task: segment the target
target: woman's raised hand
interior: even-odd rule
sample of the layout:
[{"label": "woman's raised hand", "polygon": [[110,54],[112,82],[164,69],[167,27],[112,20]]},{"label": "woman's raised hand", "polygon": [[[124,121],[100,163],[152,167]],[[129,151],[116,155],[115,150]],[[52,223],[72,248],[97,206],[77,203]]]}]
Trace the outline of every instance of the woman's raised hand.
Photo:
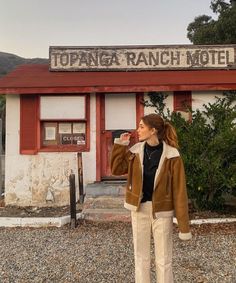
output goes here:
[{"label": "woman's raised hand", "polygon": [[127,132],[123,133],[120,135],[120,140],[123,141],[129,141],[131,136],[131,133]]}]

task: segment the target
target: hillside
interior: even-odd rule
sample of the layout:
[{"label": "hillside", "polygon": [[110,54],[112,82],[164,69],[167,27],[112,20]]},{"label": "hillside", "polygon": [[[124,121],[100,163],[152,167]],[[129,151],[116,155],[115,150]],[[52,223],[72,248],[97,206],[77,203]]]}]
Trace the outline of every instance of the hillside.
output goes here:
[{"label": "hillside", "polygon": [[48,63],[48,59],[39,58],[35,58],[29,59],[18,56],[10,53],[0,52],[0,77],[4,76],[5,75],[9,72],[13,70],[16,66],[23,64],[39,64]]}]

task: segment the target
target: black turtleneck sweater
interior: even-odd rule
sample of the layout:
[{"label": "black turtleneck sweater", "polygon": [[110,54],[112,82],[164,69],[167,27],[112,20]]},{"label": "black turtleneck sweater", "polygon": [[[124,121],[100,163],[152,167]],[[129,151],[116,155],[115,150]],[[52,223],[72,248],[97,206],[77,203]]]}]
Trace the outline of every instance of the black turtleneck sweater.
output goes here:
[{"label": "black turtleneck sweater", "polygon": [[160,160],[163,150],[163,142],[160,143],[156,146],[150,146],[146,141],[144,148],[143,169],[143,197],[141,201],[141,202],[150,201],[152,200],[152,196],[154,183],[155,173],[159,165]]}]

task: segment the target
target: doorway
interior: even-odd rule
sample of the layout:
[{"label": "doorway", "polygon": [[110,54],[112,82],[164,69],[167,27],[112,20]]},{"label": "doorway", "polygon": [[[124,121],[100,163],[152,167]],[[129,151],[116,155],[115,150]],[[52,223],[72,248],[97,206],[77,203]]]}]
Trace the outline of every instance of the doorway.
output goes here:
[{"label": "doorway", "polygon": [[105,93],[100,96],[100,125],[101,129],[100,142],[100,180],[106,180],[125,179],[127,176],[115,176],[111,175],[110,164],[111,151],[114,143],[114,138],[119,137],[122,132],[129,131],[131,134],[130,147],[138,141],[136,130],[138,125],[141,117],[143,116],[144,111],[144,107],[142,102],[143,98],[143,93]]}]

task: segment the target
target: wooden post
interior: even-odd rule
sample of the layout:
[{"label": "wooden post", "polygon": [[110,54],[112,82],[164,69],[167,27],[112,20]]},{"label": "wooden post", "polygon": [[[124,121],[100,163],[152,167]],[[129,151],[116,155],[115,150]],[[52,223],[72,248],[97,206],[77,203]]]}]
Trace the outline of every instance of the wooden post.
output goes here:
[{"label": "wooden post", "polygon": [[78,175],[79,191],[79,202],[82,203],[84,202],[84,198],[85,194],[84,195],[83,180],[83,172],[82,157],[82,153],[80,152],[77,153],[78,163]]},{"label": "wooden post", "polygon": [[76,197],[75,180],[75,174],[70,174],[69,180],[70,182],[70,204],[71,220],[71,228],[75,228],[76,226]]}]

